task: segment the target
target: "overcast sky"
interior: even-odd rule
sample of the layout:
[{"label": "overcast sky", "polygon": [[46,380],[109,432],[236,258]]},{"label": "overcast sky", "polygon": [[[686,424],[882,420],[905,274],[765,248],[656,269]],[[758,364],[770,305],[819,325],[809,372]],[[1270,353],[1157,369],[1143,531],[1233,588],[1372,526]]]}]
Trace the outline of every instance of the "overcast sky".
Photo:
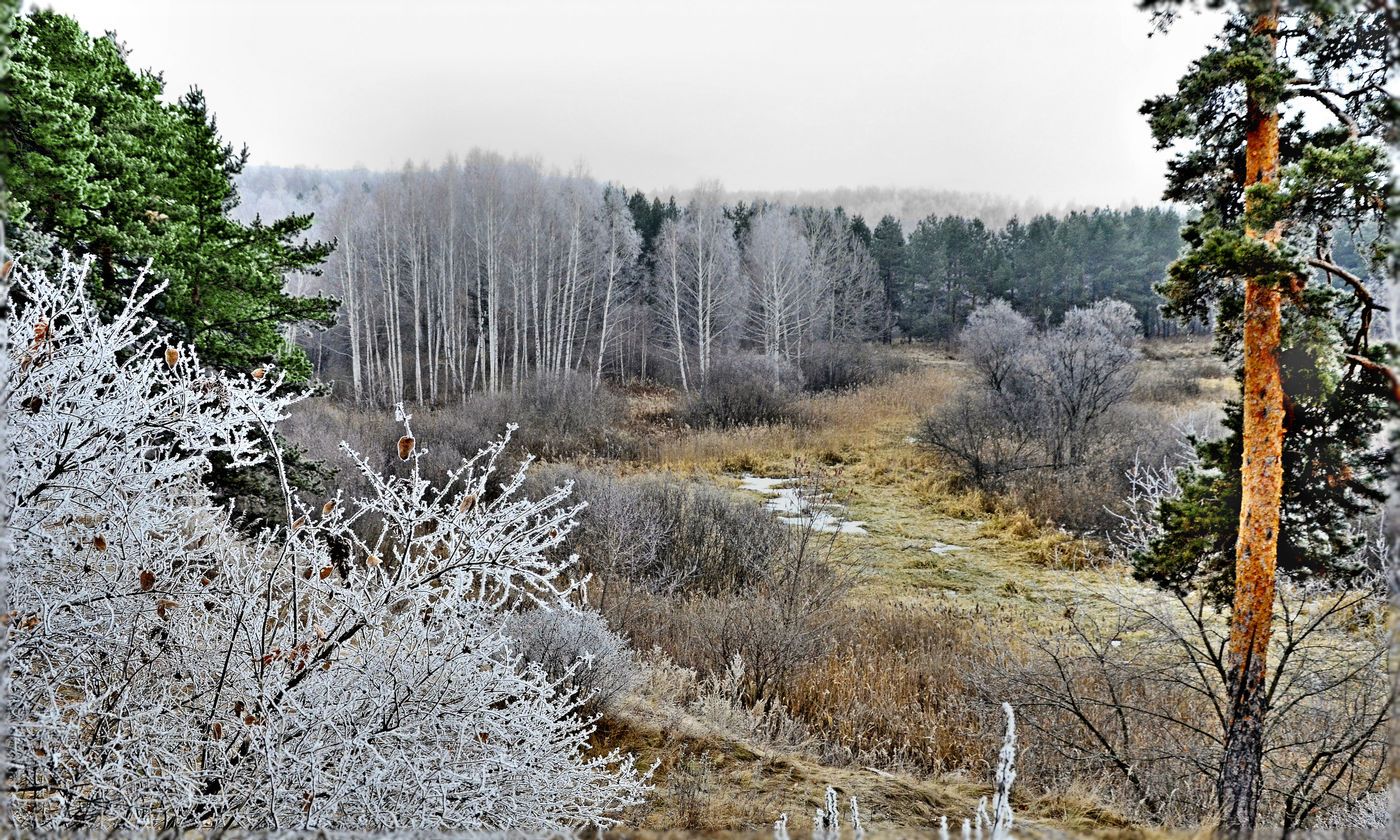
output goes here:
[{"label": "overcast sky", "polygon": [[202,85],[228,139],[249,144],[254,163],[392,169],[409,159],[433,162],[474,147],[534,156],[563,169],[582,162],[593,176],[653,191],[715,178],[731,189],[813,189],[866,185],[954,189],[1077,204],[1153,202],[1160,196],[1164,155],[1155,152],[1138,106],[1145,97],[1166,91],[1217,28],[1214,19],[1188,16],[1167,35],[1151,37],[1150,18],[1131,0],[744,0],[79,0],[39,2],[75,16],[91,33],[114,29],[139,66],[162,70],[171,93]]}]

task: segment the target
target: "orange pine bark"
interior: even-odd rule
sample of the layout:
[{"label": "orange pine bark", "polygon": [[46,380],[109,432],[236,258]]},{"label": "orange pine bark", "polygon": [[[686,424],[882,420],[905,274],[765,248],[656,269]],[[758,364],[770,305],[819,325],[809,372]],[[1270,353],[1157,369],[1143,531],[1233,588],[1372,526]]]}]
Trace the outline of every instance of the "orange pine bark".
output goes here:
[{"label": "orange pine bark", "polygon": [[[1228,653],[1231,704],[1218,789],[1221,834],[1231,838],[1247,838],[1253,834],[1262,782],[1263,724],[1267,712],[1265,692],[1273,608],[1283,472],[1284,399],[1279,362],[1282,312],[1281,290],[1275,285],[1252,278],[1246,280],[1243,334],[1244,371],[1242,492],[1235,572],[1235,585]],[[1273,182],[1278,178],[1279,157],[1278,111],[1274,103],[1263,103],[1252,89],[1248,94],[1246,153],[1246,186]],[[1274,46],[1278,17],[1278,1],[1257,4],[1254,31]],[[1248,230],[1247,235],[1274,244],[1280,239],[1277,227],[1267,231]]]}]

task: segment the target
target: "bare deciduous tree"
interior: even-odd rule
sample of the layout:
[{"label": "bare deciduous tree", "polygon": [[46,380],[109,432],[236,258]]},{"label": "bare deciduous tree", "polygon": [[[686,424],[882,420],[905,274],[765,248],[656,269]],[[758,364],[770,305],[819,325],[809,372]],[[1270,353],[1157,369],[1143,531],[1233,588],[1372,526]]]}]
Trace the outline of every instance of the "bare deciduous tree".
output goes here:
[{"label": "bare deciduous tree", "polygon": [[802,343],[809,330],[813,311],[812,271],[807,243],[791,212],[776,206],[769,206],[760,211],[751,222],[744,252],[744,266],[750,286],[750,328],[763,352],[771,357],[794,361],[800,357]]},{"label": "bare deciduous tree", "polygon": [[[1166,823],[1191,824],[1213,812],[1231,719],[1230,617],[1199,593],[1121,589],[1088,596],[1066,609],[1066,632],[1044,636],[1013,676],[1028,723],[1059,758],[1117,781],[1144,815]],[[1387,674],[1388,637],[1385,580],[1394,578],[1396,554],[1379,521],[1377,538],[1369,542],[1358,565],[1376,570],[1371,585],[1347,590],[1282,582],[1276,603],[1277,637],[1264,697],[1267,723],[1262,734],[1260,815],[1286,835],[1371,802],[1385,786],[1390,751],[1386,732],[1397,689]],[[1115,546],[1123,560],[1148,547],[1163,531],[1155,512],[1161,500],[1180,494],[1170,463],[1160,468],[1138,465],[1131,473],[1133,492]]]},{"label": "bare deciduous tree", "polygon": [[1105,299],[1089,307],[1072,309],[1059,327],[1037,334],[1028,321],[999,300],[974,309],[959,341],[966,358],[978,374],[980,393],[952,403],[927,418],[921,429],[924,442],[954,459],[978,485],[996,486],[1004,475],[1031,469],[1060,470],[1083,463],[1110,412],[1129,396],[1136,377],[1136,318],[1130,305]]},{"label": "bare deciduous tree", "polygon": [[[1014,677],[1027,724],[1063,759],[1118,780],[1145,816],[1175,824],[1192,824],[1208,817],[1215,807],[1214,790],[1225,747],[1230,711],[1228,617],[1199,595],[1124,591],[1085,599],[1068,610],[1067,633],[1050,634],[1035,642],[1037,653]],[[1384,786],[1388,752],[1386,728],[1393,696],[1385,664],[1384,601],[1373,592],[1312,590],[1284,585],[1277,603],[1280,635],[1265,693],[1267,724],[1263,734],[1261,815],[1288,835],[1326,810],[1346,807]]]},{"label": "bare deciduous tree", "polygon": [[1032,396],[1039,404],[1038,414],[1045,438],[1045,447],[1052,466],[1057,468],[1080,460],[1091,445],[1100,423],[1107,413],[1128,397],[1136,378],[1138,321],[1130,305],[1120,301],[1104,300],[1085,308],[1075,308],[1066,313],[1063,323],[1031,345],[1031,354],[1024,371],[1033,383]]},{"label": "bare deciduous tree", "polygon": [[1006,388],[1034,334],[1034,329],[1031,321],[1014,310],[1005,300],[997,299],[972,311],[958,337],[960,351],[977,372],[984,385],[993,392],[999,392]]}]

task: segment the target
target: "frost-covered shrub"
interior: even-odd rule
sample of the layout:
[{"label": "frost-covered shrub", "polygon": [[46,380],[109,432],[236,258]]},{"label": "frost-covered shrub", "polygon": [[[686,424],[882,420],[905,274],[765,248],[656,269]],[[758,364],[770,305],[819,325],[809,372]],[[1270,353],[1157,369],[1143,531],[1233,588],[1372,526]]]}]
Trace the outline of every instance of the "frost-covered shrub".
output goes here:
[{"label": "frost-covered shrub", "polygon": [[1116,502],[1125,489],[1117,480],[1140,448],[1146,450],[1160,437],[1157,428],[1142,428],[1144,418],[1123,410],[1137,379],[1139,326],[1131,305],[1108,299],[1067,311],[1060,325],[1040,331],[1003,301],[993,301],[972,311],[959,338],[961,354],[976,374],[975,386],[967,393],[934,409],[920,425],[919,440],[949,460],[973,487],[1008,494],[1014,504],[1039,517],[1084,530],[1112,524],[1103,508]]},{"label": "frost-covered shrub", "polygon": [[380,443],[409,466],[405,475],[388,477],[351,452],[370,490],[358,499],[341,494],[308,508],[285,491],[284,523],[248,540],[237,535],[200,481],[216,451],[241,464],[262,459],[271,428],[293,403],[276,374],[261,369],[233,377],[207,372],[189,347],[165,345],[141,312],[156,291],[135,292],[122,313],[104,323],[83,292],[87,265],[65,263],[54,277],[21,271],[0,363],[4,400],[4,512],[11,549],[3,653],[10,737],[4,756],[9,833],[96,834],[232,827],[248,830],[353,829],[513,830],[537,835],[587,824],[604,825],[647,790],[629,756],[584,756],[591,728],[575,714],[573,697],[538,667],[520,666],[500,629],[503,612],[528,604],[566,610],[579,585],[554,551],[573,527],[576,510],[563,486],[532,500],[520,494],[528,461],[499,473],[505,437],[487,445],[435,486],[418,469],[424,450],[405,418],[401,438]]},{"label": "frost-covered shrub", "polygon": [[732,427],[790,422],[801,419],[796,404],[798,372],[782,360],[759,355],[734,354],[717,358],[711,365],[701,386],[691,392],[683,408],[683,418],[692,426]]},{"label": "frost-covered shrub", "polygon": [[507,618],[504,631],[512,643],[510,648],[526,661],[539,665],[552,679],[572,685],[590,710],[606,710],[632,685],[639,667],[626,641],[611,630],[602,616],[593,611],[577,610],[534,609],[515,613]]},{"label": "frost-covered shrub", "polygon": [[571,482],[577,495],[588,503],[569,544],[595,579],[590,585],[590,595],[619,630],[617,614],[608,614],[609,586],[622,579],[654,594],[727,593],[747,589],[767,577],[790,538],[789,530],[759,504],[706,483],[677,476],[622,477],[599,471],[554,465],[538,471],[547,484]]},{"label": "frost-covered shrub", "polygon": [[1002,299],[995,299],[971,311],[958,337],[959,350],[976,372],[983,385],[993,392],[1001,392],[1009,386],[1023,364],[1022,357],[1027,351],[1035,337],[1034,325]]},{"label": "frost-covered shrub", "polygon": [[1400,783],[1392,782],[1389,787],[1366,795],[1351,803],[1337,807],[1320,815],[1316,822],[1316,828],[1322,830],[1313,832],[1320,837],[1370,837],[1393,836],[1395,817],[1400,799]]}]

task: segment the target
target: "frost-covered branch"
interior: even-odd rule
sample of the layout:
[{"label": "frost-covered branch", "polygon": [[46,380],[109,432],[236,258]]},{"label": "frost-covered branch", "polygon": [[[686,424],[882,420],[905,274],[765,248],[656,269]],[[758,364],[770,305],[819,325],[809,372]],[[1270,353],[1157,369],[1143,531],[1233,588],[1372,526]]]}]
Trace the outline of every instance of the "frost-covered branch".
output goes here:
[{"label": "frost-covered branch", "polygon": [[566,610],[581,581],[547,555],[574,527],[567,486],[532,500],[520,494],[527,462],[496,480],[505,439],[490,443],[437,486],[421,475],[407,417],[400,455],[414,463],[407,477],[385,477],[356,459],[372,490],[365,499],[336,496],[313,508],[288,499],[293,521],[246,540],[201,483],[214,451],[245,465],[266,457],[265,432],[295,402],[265,370],[232,377],[203,370],[192,349],[160,340],[142,309],[159,289],[141,285],[114,319],[104,323],[85,294],[86,263],[65,262],[55,278],[20,270],[0,368],[5,385],[5,478],[14,502],[9,527],[14,542],[10,610],[3,616],[13,730],[4,772],[11,830],[21,833],[151,832],[226,825],[255,830],[327,828],[384,830],[426,825],[450,830],[501,829],[537,833],[608,823],[645,793],[645,779],[623,755],[584,756],[591,731],[565,684],[517,657],[500,629],[507,611],[527,602]]},{"label": "frost-covered branch", "polygon": [[[963,818],[961,833],[965,840],[1011,840],[1014,816],[1010,803],[1011,788],[1015,779],[1016,734],[1015,715],[1010,703],[1002,703],[1002,709],[1007,719],[1006,729],[995,772],[995,790],[989,809],[987,797],[982,797],[978,803],[972,819]],[[823,806],[815,809],[812,827],[812,840],[842,840],[841,819],[838,794],[833,787],[827,786]],[[856,796],[850,798],[851,840],[863,840],[865,833]],[[789,840],[788,815],[784,812],[773,825],[774,840]],[[946,815],[940,818],[937,835],[942,840],[949,839],[948,819]]]}]

